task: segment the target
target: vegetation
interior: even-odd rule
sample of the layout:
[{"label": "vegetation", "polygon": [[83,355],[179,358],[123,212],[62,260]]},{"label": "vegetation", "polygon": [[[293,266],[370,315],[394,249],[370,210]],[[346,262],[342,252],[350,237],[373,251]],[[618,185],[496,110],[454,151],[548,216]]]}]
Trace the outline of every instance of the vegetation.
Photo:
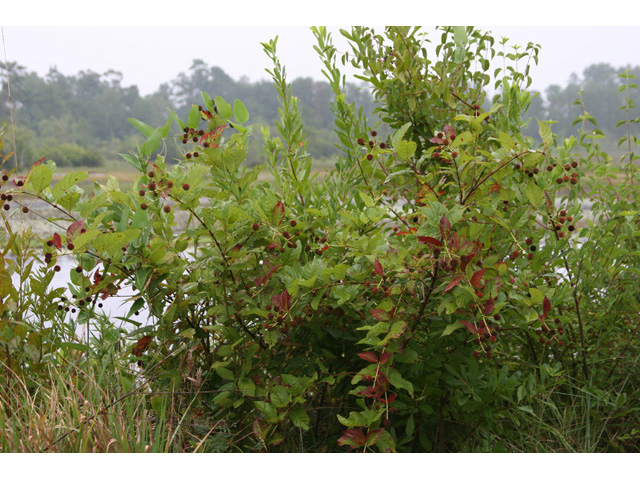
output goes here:
[{"label": "vegetation", "polygon": [[[276,53],[276,40],[263,44],[280,101],[275,129],[263,128],[266,162],[251,166],[245,162],[252,133],[249,109],[237,98],[201,93],[201,103],[155,127],[141,120],[130,120],[146,139],[136,153],[122,156],[139,173],[132,187],[123,191],[114,177],[86,192],[77,185],[88,173],[72,171],[53,184],[54,162],[37,161],[23,177],[5,165],[1,211],[7,228],[0,273],[1,451],[416,452],[598,452],[637,451],[640,423],[638,415],[638,268],[639,177],[633,123],[633,73],[622,73],[622,165],[601,149],[604,138],[581,102],[578,136],[554,136],[551,123],[536,119],[539,140],[523,132],[532,98],[527,72],[516,69],[517,60],[537,61],[537,45],[509,54],[488,34],[471,27],[442,27],[434,58],[427,57],[419,28],[389,27],[382,32],[357,26],[342,32],[352,47],[343,59],[352,63],[378,103],[378,126],[346,95],[347,85],[337,66],[339,57],[325,28],[313,28],[333,97],[332,110],[340,155],[322,182],[314,181],[308,129]],[[29,232],[9,229],[8,216],[34,214],[20,209],[32,197],[55,207],[57,232],[33,248]],[[102,315],[100,302],[127,287],[134,287],[129,314],[115,320]],[[63,256],[74,260],[68,290],[50,287]],[[175,165],[165,155],[170,142],[186,148]],[[492,75],[489,60],[504,56],[506,68]],[[186,229],[174,229],[177,211],[189,215]],[[149,313],[148,325],[135,320],[138,311]],[[485,90],[492,84],[499,93],[489,100]],[[272,181],[260,180],[262,171],[269,171]]]}]

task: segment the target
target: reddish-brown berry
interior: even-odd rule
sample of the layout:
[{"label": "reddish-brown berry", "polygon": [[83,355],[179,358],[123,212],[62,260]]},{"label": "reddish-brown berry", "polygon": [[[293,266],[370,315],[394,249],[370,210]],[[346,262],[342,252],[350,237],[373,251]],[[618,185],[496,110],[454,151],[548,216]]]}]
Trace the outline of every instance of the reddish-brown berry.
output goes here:
[{"label": "reddish-brown berry", "polygon": [[185,190],[186,191],[190,189],[190,185],[188,183],[184,183],[182,186],[183,190]]},{"label": "reddish-brown berry", "polygon": [[163,208],[163,209],[165,213],[169,213],[171,211],[171,207],[169,205],[165,205]]},{"label": "reddish-brown berry", "polygon": [[259,224],[257,223],[253,223],[252,228],[255,232],[256,231],[259,229]]},{"label": "reddish-brown berry", "polygon": [[29,211],[28,207],[24,206],[22,208],[22,212],[26,214],[26,213],[30,212]]},{"label": "reddish-brown berry", "polygon": [[145,203],[141,203],[140,207],[142,210],[146,210],[148,207],[149,206]]}]

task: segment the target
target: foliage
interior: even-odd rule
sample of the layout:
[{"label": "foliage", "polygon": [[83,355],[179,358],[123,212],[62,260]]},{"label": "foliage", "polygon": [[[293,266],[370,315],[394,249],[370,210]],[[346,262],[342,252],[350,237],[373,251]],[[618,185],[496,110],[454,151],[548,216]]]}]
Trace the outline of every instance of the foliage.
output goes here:
[{"label": "foliage", "polygon": [[[77,184],[87,173],[71,173],[52,185],[54,162],[36,163],[26,176],[3,179],[5,196],[34,196],[58,208],[60,232],[42,241],[42,254],[23,248],[24,237],[8,230],[2,273],[2,359],[7,379],[35,370],[45,379],[48,366],[78,350],[88,366],[109,354],[116,374],[132,379],[131,366],[136,364],[155,401],[139,403],[144,410],[168,404],[165,392],[184,392],[183,403],[175,407],[180,421],[196,413],[211,430],[193,433],[204,451],[471,451],[550,450],[575,451],[628,450],[637,429],[637,379],[629,374],[637,365],[636,275],[636,140],[629,135],[625,187],[606,185],[613,168],[587,127],[579,138],[557,139],[548,123],[537,121],[540,144],[522,133],[524,113],[531,104],[528,71],[516,68],[518,59],[536,61],[538,46],[496,54],[494,38],[471,27],[442,27],[434,59],[427,58],[422,31],[416,28],[388,27],[382,32],[356,27],[342,33],[352,46],[342,59],[360,69],[359,79],[369,83],[388,132],[382,133],[345,95],[346,85],[331,38],[324,28],[312,29],[334,99],[331,105],[342,154],[324,181],[315,181],[300,107],[276,54],[277,39],[263,44],[280,104],[275,130],[262,128],[267,164],[250,167],[244,164],[252,131],[250,113],[240,100],[202,93],[202,103],[156,128],[138,120],[129,120],[146,138],[137,155],[122,155],[140,174],[130,191],[122,191],[113,178],[87,195]],[[118,330],[98,314],[100,299],[115,295],[128,285],[134,289],[127,321],[135,327],[132,331]],[[70,295],[48,289],[59,257],[72,256],[78,266],[70,273]],[[75,338],[75,324],[97,320],[104,330],[93,345]],[[186,146],[186,154],[172,167],[158,153],[169,138]],[[491,76],[488,62],[501,55],[510,65]],[[175,228],[178,211],[188,214],[186,229]],[[484,89],[492,83],[500,92],[488,103]],[[143,309],[151,321],[144,326],[132,318]],[[186,448],[170,434],[165,449]],[[594,198],[593,218],[587,218],[583,207]],[[125,338],[129,344],[119,352],[109,347]],[[17,287],[10,278],[13,272],[21,272]],[[260,180],[266,168],[274,180]],[[184,133],[172,134],[174,122]]]}]

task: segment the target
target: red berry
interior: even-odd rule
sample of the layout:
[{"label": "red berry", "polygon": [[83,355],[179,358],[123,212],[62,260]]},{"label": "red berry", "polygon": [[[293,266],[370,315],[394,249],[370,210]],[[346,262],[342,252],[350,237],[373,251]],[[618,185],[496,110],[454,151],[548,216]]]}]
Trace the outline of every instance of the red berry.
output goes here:
[{"label": "red berry", "polygon": [[83,270],[81,266],[77,266],[75,270],[76,270],[77,273],[82,273]]},{"label": "red berry", "polygon": [[256,231],[259,229],[259,225],[257,223],[253,223],[252,228],[255,232]]},{"label": "red berry", "polygon": [[29,211],[28,207],[24,206],[23,205],[22,212],[26,214],[26,213],[30,212]]},{"label": "red berry", "polygon": [[163,209],[165,213],[169,213],[171,211],[171,207],[169,205],[165,205],[163,208]]},{"label": "red berry", "polygon": [[370,133],[372,137],[375,137],[377,134],[377,132],[375,131],[371,131]]},{"label": "red berry", "polygon": [[141,203],[140,207],[142,210],[146,210],[148,207],[149,206],[145,203]]},{"label": "red berry", "polygon": [[184,183],[182,186],[182,188],[186,191],[190,189],[190,185],[188,183]]},{"label": "red berry", "polygon": [[10,205],[8,204],[4,204],[3,206],[4,210],[8,210],[10,209]]},{"label": "red berry", "polygon": [[370,161],[371,160],[373,159],[373,155],[372,154],[368,154],[366,157],[366,159]]},{"label": "red berry", "polygon": [[153,173],[155,172],[151,171],[149,172],[148,173],[148,177],[153,178],[155,174]]},{"label": "red berry", "polygon": [[291,227],[295,227],[297,225],[297,221],[295,220],[291,220],[289,223]]},{"label": "red berry", "polygon": [[54,267],[54,271],[59,272],[61,269],[62,268],[58,265],[55,265]]},{"label": "red berry", "polygon": [[170,179],[167,183],[167,187],[170,188],[172,188],[173,187],[173,183]]}]

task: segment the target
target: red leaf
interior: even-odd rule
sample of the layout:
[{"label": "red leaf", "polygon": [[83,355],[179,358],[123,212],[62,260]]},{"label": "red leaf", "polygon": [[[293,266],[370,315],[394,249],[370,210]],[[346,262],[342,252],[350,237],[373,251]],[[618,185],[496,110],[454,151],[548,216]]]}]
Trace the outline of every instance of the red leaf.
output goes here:
[{"label": "red leaf", "polygon": [[448,236],[451,231],[451,225],[449,221],[445,215],[443,215],[440,220],[440,231],[443,237],[448,237]]},{"label": "red leaf", "polygon": [[34,167],[41,165],[44,161],[46,157],[42,157],[42,158],[34,163],[33,166]]},{"label": "red leaf", "polygon": [[421,244],[426,244],[435,247],[439,248],[443,246],[441,241],[432,237],[426,236],[418,236],[418,243]]},{"label": "red leaf", "polygon": [[357,354],[360,358],[366,361],[373,363],[378,363],[378,357],[374,352],[368,351]]},{"label": "red leaf", "polygon": [[551,309],[551,305],[549,299],[545,296],[543,300],[543,315],[546,319],[546,317],[548,313]]},{"label": "red leaf", "polygon": [[393,402],[397,398],[397,394],[394,392],[387,397],[388,398],[380,397],[379,399],[382,403],[387,404],[389,404]]},{"label": "red leaf", "polygon": [[348,429],[343,432],[343,436],[338,439],[338,443],[341,447],[346,444],[349,445],[363,446],[366,441],[366,437],[364,433],[361,429]]},{"label": "red leaf", "polygon": [[67,229],[67,241],[72,241],[76,234],[80,232],[81,230],[85,228],[85,225],[82,219],[72,223]]},{"label": "red leaf", "polygon": [[475,254],[472,254],[468,255],[462,255],[461,258],[461,270],[464,271],[465,271],[467,266],[472,259],[474,258]]},{"label": "red leaf", "polygon": [[449,291],[455,287],[464,277],[465,276],[460,275],[456,277],[447,285],[448,286],[444,289],[443,293],[445,293]]},{"label": "red leaf", "polygon": [[381,309],[371,309],[370,312],[374,318],[375,318],[380,321],[388,321],[391,319],[391,315],[387,312]]},{"label": "red leaf", "polygon": [[141,356],[148,348],[151,341],[153,337],[150,335],[146,335],[139,339],[135,347],[132,348],[132,354],[137,357]]},{"label": "red leaf", "polygon": [[482,288],[482,286],[481,281],[486,270],[485,268],[482,269],[474,273],[471,279],[471,285],[477,288]]},{"label": "red leaf", "polygon": [[376,273],[380,276],[384,275],[383,274],[383,268],[381,264],[378,259],[377,257],[374,262],[374,269]]},{"label": "red leaf", "polygon": [[266,284],[270,277],[282,266],[279,265],[275,265],[277,266],[272,267],[269,272],[265,275],[264,276],[258,277],[254,280],[254,284],[258,287],[259,287]]},{"label": "red leaf", "polygon": [[476,326],[472,323],[465,320],[460,322],[467,328],[469,332],[475,335],[478,333],[478,330]]},{"label": "red leaf", "polygon": [[491,193],[496,192],[500,192],[500,188],[501,188],[499,184],[495,183],[494,183],[491,188],[490,191]]},{"label": "red leaf", "polygon": [[376,444],[380,436],[384,430],[383,428],[377,428],[379,429],[371,430],[366,436],[366,445],[368,446],[372,446]]},{"label": "red leaf", "polygon": [[444,127],[444,133],[445,133],[447,137],[449,137],[454,134],[456,134],[455,133],[454,129],[449,125],[447,123]]},{"label": "red leaf", "polygon": [[443,139],[438,137],[434,137],[430,139],[430,142],[436,144],[441,144],[443,143]]},{"label": "red leaf", "polygon": [[53,245],[59,250],[61,249],[62,245],[61,238],[58,233],[54,233],[54,234],[52,238]]},{"label": "red leaf", "polygon": [[284,211],[285,213],[284,205],[282,201],[278,201],[276,205],[274,207],[272,212],[272,216],[273,222],[279,225],[281,224],[284,218]]},{"label": "red leaf", "polygon": [[485,315],[490,315],[492,312],[494,308],[494,300],[493,298],[489,298],[489,300],[485,303],[484,312]]},{"label": "red leaf", "polygon": [[387,352],[383,352],[382,354],[381,352],[380,358],[379,360],[381,365],[383,365],[391,358],[391,354]]}]

